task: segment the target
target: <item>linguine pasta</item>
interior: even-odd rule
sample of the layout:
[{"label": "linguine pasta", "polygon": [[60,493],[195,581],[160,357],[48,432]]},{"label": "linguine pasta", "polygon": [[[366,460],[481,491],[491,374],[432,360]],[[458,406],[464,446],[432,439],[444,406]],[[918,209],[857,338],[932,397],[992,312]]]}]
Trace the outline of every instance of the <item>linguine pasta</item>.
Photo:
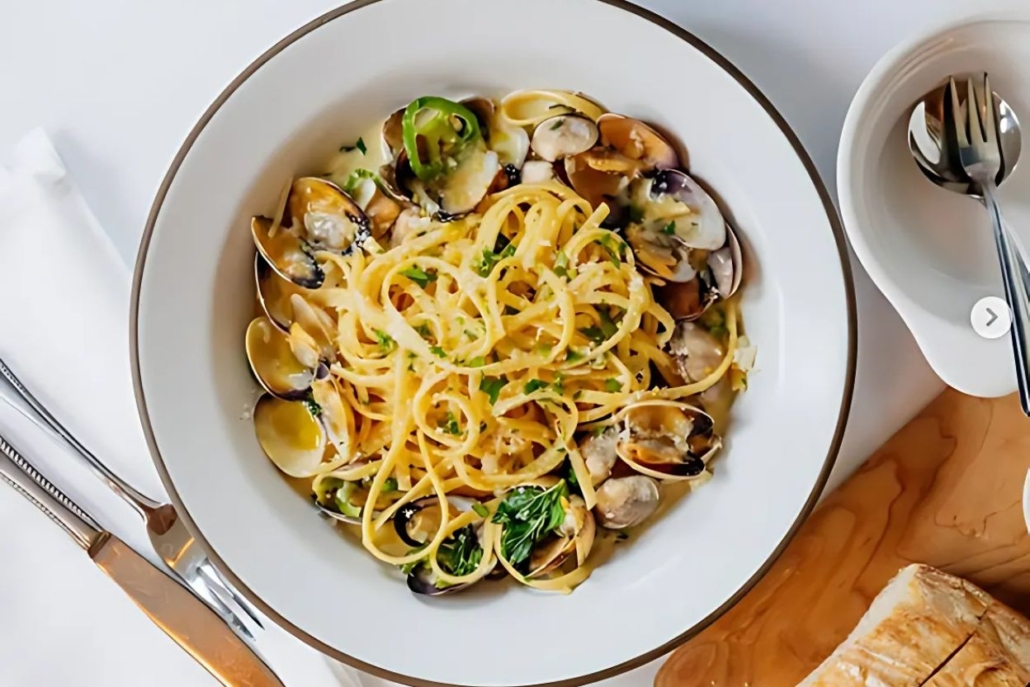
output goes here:
[{"label": "linguine pasta", "polygon": [[[701,480],[719,441],[701,399],[715,390],[725,395],[732,368],[741,374],[737,313],[731,298],[702,305],[710,324],[703,334],[715,346],[700,374],[685,374],[683,360],[697,361],[676,348],[677,319],[660,299],[671,283],[638,261],[639,250],[612,227],[609,203],[594,205],[557,178],[487,192],[471,212],[455,217],[418,210],[403,232],[396,214],[387,230],[376,230],[372,207],[378,197],[395,202],[383,181],[371,175],[374,187],[362,210],[372,222],[352,221],[360,251],[311,241],[298,256],[261,250],[280,283],[275,295],[261,293],[269,325],[248,336],[248,353],[260,381],[273,395],[254,414],[263,448],[285,473],[310,480],[316,503],[359,526],[362,545],[377,559],[407,571],[412,590],[439,593],[460,589],[498,570],[541,590],[569,591],[591,574],[590,552],[599,527],[620,530],[626,519],[608,493],[630,490],[636,507],[666,481]],[[318,185],[299,182],[289,191],[267,233],[288,238],[298,224],[329,237],[351,227],[324,220],[335,210]],[[479,122],[482,128],[547,126],[555,108],[542,91],[526,91],[503,100],[495,122]],[[274,373],[258,352],[282,335],[290,360],[272,368],[293,370],[280,387],[268,382]],[[580,95],[561,93],[556,105],[595,121],[604,111]],[[289,271],[309,256],[318,271]],[[269,306],[273,298],[287,299],[286,316]],[[301,195],[307,215],[296,216],[294,195]],[[683,215],[700,214],[684,204]]]}]

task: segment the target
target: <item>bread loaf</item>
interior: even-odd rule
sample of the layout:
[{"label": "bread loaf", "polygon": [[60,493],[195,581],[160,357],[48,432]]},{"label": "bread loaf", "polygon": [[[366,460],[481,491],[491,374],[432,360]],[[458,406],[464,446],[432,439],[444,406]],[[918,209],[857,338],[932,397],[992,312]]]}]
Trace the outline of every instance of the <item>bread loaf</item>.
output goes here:
[{"label": "bread loaf", "polygon": [[974,585],[925,565],[910,565],[899,572],[873,601],[869,609],[849,636],[799,687],[1002,687],[1026,687],[1030,682],[1030,623]]}]

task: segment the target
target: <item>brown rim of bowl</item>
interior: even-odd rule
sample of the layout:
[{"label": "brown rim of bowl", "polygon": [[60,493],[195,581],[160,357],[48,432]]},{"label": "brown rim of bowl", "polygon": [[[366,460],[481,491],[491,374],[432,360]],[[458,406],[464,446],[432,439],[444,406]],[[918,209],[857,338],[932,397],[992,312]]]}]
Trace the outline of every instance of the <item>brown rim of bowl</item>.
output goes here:
[{"label": "brown rim of bowl", "polygon": [[[650,662],[666,654],[700,633],[742,599],[768,571],[785,549],[816,504],[839,452],[851,404],[856,372],[857,320],[854,283],[843,231],[836,209],[812,161],[797,136],[763,93],[727,59],[693,34],[661,16],[623,0],[597,0],[642,17],[687,42],[734,78],[763,108],[788,140],[807,171],[822,201],[837,244],[845,286],[848,311],[848,352],[847,373],[836,428],[824,464],[809,496],[784,538],[765,562],[728,600],[702,620],[673,639],[633,659],[603,670],[569,679],[523,687],[572,687],[610,678]],[[179,516],[218,570],[253,604],[282,628],[329,657],[377,677],[418,687],[450,687],[445,683],[433,682],[395,673],[358,660],[316,639],[288,621],[247,587],[231,570],[207,541],[185,508],[170,478],[154,437],[142,385],[138,349],[138,318],[142,277],[152,233],[167,192],[181,164],[204,127],[237,88],[269,60],[295,41],[328,22],[380,0],[356,0],[328,12],[292,32],[261,55],[229,84],[200,118],[177,153],[159,188],[149,214],[138,253],[133,280],[130,316],[130,347],[134,387],[140,418],[155,466]]]}]

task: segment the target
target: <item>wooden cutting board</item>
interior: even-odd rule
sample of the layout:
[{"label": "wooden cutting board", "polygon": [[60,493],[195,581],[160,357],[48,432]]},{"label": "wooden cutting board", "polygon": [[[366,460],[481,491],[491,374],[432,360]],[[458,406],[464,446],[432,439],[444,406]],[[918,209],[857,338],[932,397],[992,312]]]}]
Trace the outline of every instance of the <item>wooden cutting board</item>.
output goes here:
[{"label": "wooden cutting board", "polygon": [[824,500],[771,570],[743,600],[710,627],[675,651],[656,675],[656,687],[794,687],[846,637],[874,597],[899,568],[911,562],[924,562],[971,580],[1014,608],[1030,615],[1030,542],[1021,508],[1022,487],[1030,464],[1030,421],[1022,415],[1016,396],[993,400],[975,399],[948,389],[886,443],[852,477]]}]

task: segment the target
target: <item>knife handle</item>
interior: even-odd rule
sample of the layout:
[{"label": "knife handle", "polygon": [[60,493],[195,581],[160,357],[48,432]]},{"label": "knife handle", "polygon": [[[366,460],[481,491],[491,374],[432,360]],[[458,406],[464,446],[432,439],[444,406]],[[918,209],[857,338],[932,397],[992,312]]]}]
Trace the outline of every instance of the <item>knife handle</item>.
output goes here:
[{"label": "knife handle", "polygon": [[30,463],[8,442],[0,435],[0,477],[63,529],[84,549],[89,550],[104,533],[96,522],[55,486]]}]

